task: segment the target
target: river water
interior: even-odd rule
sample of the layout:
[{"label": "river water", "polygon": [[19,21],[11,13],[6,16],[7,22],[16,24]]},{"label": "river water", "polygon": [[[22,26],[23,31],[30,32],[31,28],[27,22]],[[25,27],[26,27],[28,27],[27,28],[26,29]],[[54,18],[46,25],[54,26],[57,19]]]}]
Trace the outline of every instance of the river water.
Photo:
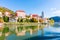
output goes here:
[{"label": "river water", "polygon": [[[47,25],[47,26],[46,25],[37,25],[37,26],[33,26],[31,25],[31,26],[22,26],[20,25],[19,27],[15,27],[16,25],[12,27],[10,24],[11,27],[6,28],[9,30],[6,32],[4,31],[4,33],[3,33],[4,34],[4,33],[7,33],[10,32],[10,34],[8,36],[5,36],[5,35],[4,36],[0,36],[0,40],[60,40],[60,25],[59,24],[54,24],[54,25]],[[6,30],[6,29],[5,29]],[[18,31],[17,31],[18,30]]]}]

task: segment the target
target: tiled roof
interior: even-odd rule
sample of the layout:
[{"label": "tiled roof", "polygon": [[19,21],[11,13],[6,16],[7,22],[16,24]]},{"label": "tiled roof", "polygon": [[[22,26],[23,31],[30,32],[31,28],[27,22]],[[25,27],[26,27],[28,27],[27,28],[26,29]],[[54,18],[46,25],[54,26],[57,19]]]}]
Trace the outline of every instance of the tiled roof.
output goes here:
[{"label": "tiled roof", "polygon": [[15,12],[26,12],[23,10],[18,10]]},{"label": "tiled roof", "polygon": [[37,17],[39,15],[35,14],[32,14],[32,17]]}]

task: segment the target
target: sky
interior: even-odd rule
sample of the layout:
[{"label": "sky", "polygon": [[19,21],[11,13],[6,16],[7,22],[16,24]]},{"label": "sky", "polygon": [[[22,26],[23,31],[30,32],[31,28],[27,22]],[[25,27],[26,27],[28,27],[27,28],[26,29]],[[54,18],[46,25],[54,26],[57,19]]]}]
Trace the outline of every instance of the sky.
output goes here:
[{"label": "sky", "polygon": [[37,14],[41,16],[42,10],[44,13],[44,17],[48,17],[47,18],[49,17],[60,16],[60,0],[0,0],[0,6],[5,7],[14,11],[15,12],[17,10],[24,10],[25,11],[27,15],[32,14]]}]

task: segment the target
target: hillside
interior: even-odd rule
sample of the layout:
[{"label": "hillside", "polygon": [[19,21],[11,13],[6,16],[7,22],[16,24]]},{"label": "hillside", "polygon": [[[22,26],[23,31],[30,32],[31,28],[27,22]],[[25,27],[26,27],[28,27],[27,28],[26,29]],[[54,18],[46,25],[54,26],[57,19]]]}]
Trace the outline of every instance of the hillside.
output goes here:
[{"label": "hillside", "polygon": [[4,13],[4,12],[8,11],[13,14],[14,12],[13,11],[9,9],[4,7],[0,7],[0,12]]},{"label": "hillside", "polygon": [[56,22],[60,22],[60,16],[57,16],[49,18],[52,19]]}]

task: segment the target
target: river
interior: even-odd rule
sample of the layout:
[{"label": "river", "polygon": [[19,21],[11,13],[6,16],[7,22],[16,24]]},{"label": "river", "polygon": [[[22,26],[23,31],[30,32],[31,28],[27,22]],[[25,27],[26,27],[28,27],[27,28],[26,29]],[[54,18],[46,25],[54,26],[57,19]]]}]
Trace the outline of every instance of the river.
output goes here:
[{"label": "river", "polygon": [[[31,26],[23,26],[21,25],[18,27],[16,25],[8,25],[8,26],[5,26],[5,28],[4,31],[2,32],[2,36],[0,36],[0,40],[60,40],[60,25],[59,24],[54,24],[54,25],[37,25],[37,26],[33,26],[31,25]],[[10,27],[9,26],[10,26]],[[6,31],[5,30],[6,30]],[[7,31],[8,30],[8,31]],[[1,32],[0,32],[1,33]],[[7,34],[8,34],[8,35]],[[6,35],[7,35],[7,36]]]}]

